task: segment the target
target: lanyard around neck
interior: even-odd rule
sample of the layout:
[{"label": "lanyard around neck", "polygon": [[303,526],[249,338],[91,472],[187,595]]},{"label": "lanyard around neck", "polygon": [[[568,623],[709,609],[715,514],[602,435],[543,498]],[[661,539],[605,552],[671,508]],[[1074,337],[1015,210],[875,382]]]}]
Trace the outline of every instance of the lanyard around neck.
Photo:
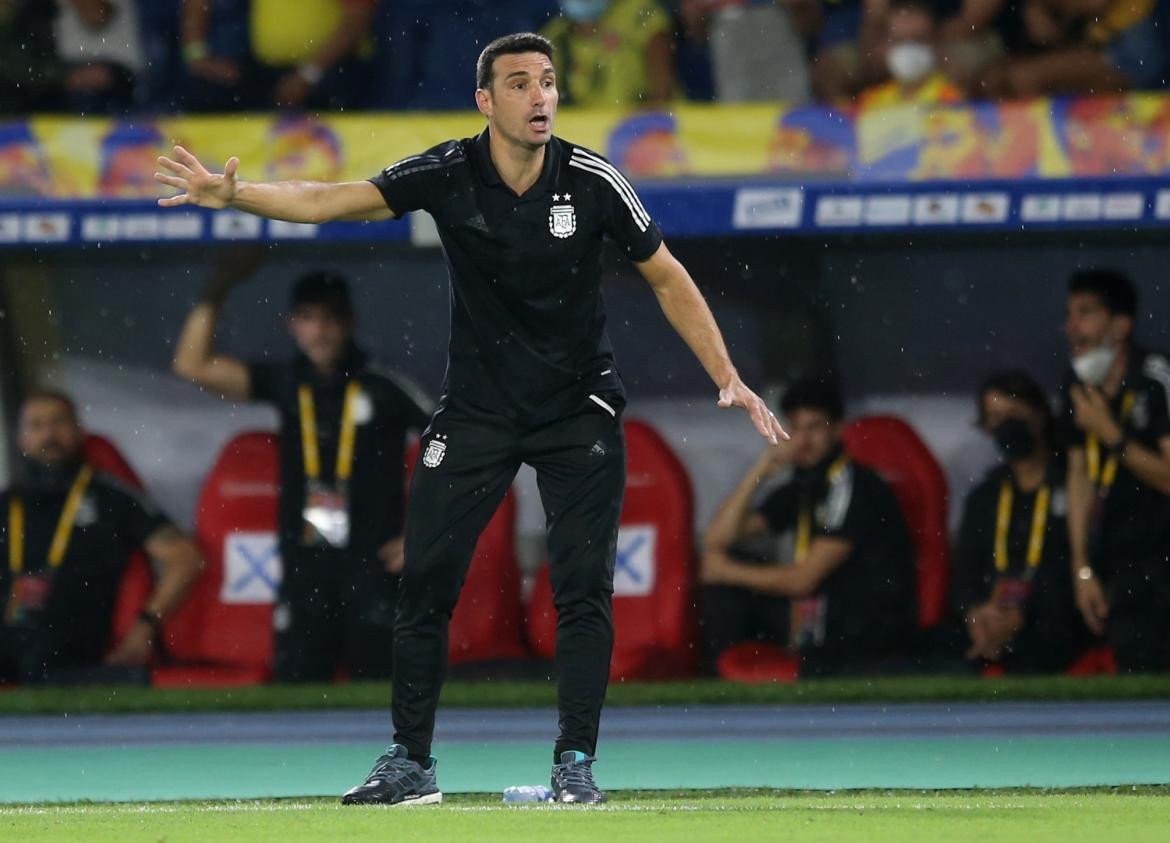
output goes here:
[{"label": "lanyard around neck", "polygon": [[[1035,501],[1026,558],[1027,570],[1030,576],[1039,565],[1042,559],[1051,494],[1051,490],[1047,482],[1038,490]],[[1008,540],[1014,494],[1011,479],[1006,477],[1001,486],[999,498],[995,531],[994,562],[997,572],[1004,573],[1009,569]]]},{"label": "lanyard around neck", "polygon": [[[57,569],[63,564],[73,531],[78,510],[93,475],[93,468],[85,463],[77,473],[62,509],[48,553],[47,561],[51,569]],[[24,567],[25,529],[25,509],[23,499],[14,494],[10,499],[8,543],[9,547],[9,569],[14,574],[20,574]]]},{"label": "lanyard around neck", "polygon": [[[800,500],[794,556],[794,560],[798,565],[806,560],[811,543],[812,531],[812,508],[807,493],[802,493]],[[827,471],[827,478],[831,482],[843,471],[850,459],[843,454],[832,463]]]},{"label": "lanyard around neck", "polygon": [[[298,389],[299,410],[305,475],[310,480],[319,480],[321,469],[318,434],[314,401],[312,389],[308,384],[301,384]],[[355,380],[351,380],[346,387],[336,461],[335,480],[347,481],[352,473],[356,433],[356,407],[361,385]]]},{"label": "lanyard around neck", "polygon": [[[1089,432],[1086,443],[1086,453],[1089,476],[1092,483],[1097,486],[1099,493],[1107,493],[1115,481],[1118,468],[1118,457],[1117,453],[1112,453],[1102,467],[1101,458],[1101,445],[1097,436]],[[1136,401],[1133,391],[1129,390],[1124,394],[1120,414],[1120,422],[1123,428],[1132,412]]]}]

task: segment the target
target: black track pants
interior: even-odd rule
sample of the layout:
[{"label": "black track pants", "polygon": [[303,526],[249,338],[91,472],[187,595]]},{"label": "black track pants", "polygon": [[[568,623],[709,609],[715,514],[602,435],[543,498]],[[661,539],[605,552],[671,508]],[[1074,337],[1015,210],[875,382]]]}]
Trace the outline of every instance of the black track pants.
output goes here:
[{"label": "black track pants", "polygon": [[617,531],[625,480],[625,451],[620,419],[621,397],[607,394],[584,399],[578,412],[537,427],[523,427],[445,399],[425,434],[412,481],[405,531],[405,561],[395,622],[393,712],[395,739],[415,757],[430,754],[436,708],[447,665],[447,628],[479,535],[493,515],[522,462],[534,467],[547,521],[550,574],[558,616],[556,660],[560,727],[555,753],[571,749],[594,754],[613,645],[611,602]]}]

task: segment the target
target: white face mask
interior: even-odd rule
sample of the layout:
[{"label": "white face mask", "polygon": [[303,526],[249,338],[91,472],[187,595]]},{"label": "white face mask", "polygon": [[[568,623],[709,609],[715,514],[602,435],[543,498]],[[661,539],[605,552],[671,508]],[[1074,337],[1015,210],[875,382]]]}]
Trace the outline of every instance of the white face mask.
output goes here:
[{"label": "white face mask", "polygon": [[1078,379],[1083,383],[1090,386],[1098,387],[1102,386],[1116,358],[1117,352],[1113,346],[1103,345],[1097,348],[1073,357],[1070,363]]},{"label": "white face mask", "polygon": [[889,50],[887,56],[887,65],[892,76],[898,81],[904,83],[911,83],[919,81],[924,78],[934,70],[936,59],[934,49],[928,44],[920,42],[904,42],[893,45]]}]

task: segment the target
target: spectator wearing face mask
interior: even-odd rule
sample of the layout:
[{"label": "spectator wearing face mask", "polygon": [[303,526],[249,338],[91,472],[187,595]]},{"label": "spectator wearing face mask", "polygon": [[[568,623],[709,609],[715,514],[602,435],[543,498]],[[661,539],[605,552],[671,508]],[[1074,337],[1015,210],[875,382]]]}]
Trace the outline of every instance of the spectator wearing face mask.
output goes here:
[{"label": "spectator wearing face mask", "polygon": [[934,7],[924,0],[892,0],[886,19],[886,38],[885,51],[886,65],[891,77],[890,81],[870,88],[863,92],[859,101],[861,109],[884,108],[903,105],[928,105],[957,102],[962,99],[962,94],[939,69],[939,21]]},{"label": "spectator wearing face mask", "polygon": [[561,15],[551,20],[541,32],[555,47],[558,87],[561,105],[607,107],[662,106],[674,98],[675,89],[673,21],[658,0],[560,0]]},{"label": "spectator wearing face mask", "polygon": [[1119,669],[1130,671],[1166,670],[1170,661],[1170,360],[1140,347],[1133,338],[1138,302],[1134,284],[1125,274],[1104,268],[1078,271],[1070,278],[1065,329],[1070,349],[1072,367],[1064,393],[1063,420],[1067,426],[1070,445],[1068,479],[1071,562],[1077,606],[1090,630],[1113,644]]},{"label": "spectator wearing face mask", "polygon": [[1072,658],[1078,626],[1068,574],[1067,503],[1064,462],[1054,449],[1054,416],[1042,388],[1028,375],[1014,370],[991,375],[980,387],[977,396],[980,429],[993,438],[1003,458],[967,496],[956,548],[953,597],[964,624],[963,650],[966,658],[979,663],[999,663],[1010,672],[1033,673],[1064,670]]}]

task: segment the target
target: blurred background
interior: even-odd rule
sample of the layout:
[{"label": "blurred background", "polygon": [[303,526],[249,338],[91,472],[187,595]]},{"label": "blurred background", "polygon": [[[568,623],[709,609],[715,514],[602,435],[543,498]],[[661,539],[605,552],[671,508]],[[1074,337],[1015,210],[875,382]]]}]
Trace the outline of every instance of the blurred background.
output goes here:
[{"label": "blurred background", "polygon": [[[172,375],[171,361],[182,322],[214,272],[239,275],[218,327],[218,347],[244,360],[284,360],[294,352],[285,324],[289,285],[307,269],[333,270],[350,280],[358,341],[372,356],[437,398],[445,368],[448,296],[445,264],[429,219],[301,226],[197,209],[157,209],[154,160],[180,142],[215,170],[236,154],[243,179],[361,179],[449,137],[471,137],[483,128],[473,102],[475,58],[491,39],[512,31],[541,31],[558,47],[559,135],[600,151],[626,173],[708,299],[745,381],[776,402],[790,382],[808,375],[833,375],[845,393],[848,418],[891,413],[910,423],[936,458],[946,479],[949,529],[957,529],[962,499],[997,457],[992,440],[976,426],[975,388],[992,370],[1025,369],[1054,397],[1070,366],[1064,326],[1067,278],[1079,268],[1110,267],[1130,275],[1141,293],[1136,333],[1147,346],[1167,346],[1165,229],[1170,220],[1170,48],[1166,0],[562,0],[0,0],[0,348],[4,423],[13,435],[21,397],[34,385],[55,385],[75,397],[86,429],[109,439],[138,473],[147,492],[183,530],[195,528],[200,487],[224,445],[244,430],[275,430],[278,415],[266,406],[226,402]],[[611,334],[630,397],[629,415],[655,428],[686,470],[696,536],[761,448],[744,418],[717,410],[712,385],[662,316],[641,277],[615,251],[607,257],[605,296]],[[517,479],[516,562],[529,577],[543,559],[544,517],[530,472]],[[11,481],[18,461],[14,444],[0,459],[0,480]]]}]

